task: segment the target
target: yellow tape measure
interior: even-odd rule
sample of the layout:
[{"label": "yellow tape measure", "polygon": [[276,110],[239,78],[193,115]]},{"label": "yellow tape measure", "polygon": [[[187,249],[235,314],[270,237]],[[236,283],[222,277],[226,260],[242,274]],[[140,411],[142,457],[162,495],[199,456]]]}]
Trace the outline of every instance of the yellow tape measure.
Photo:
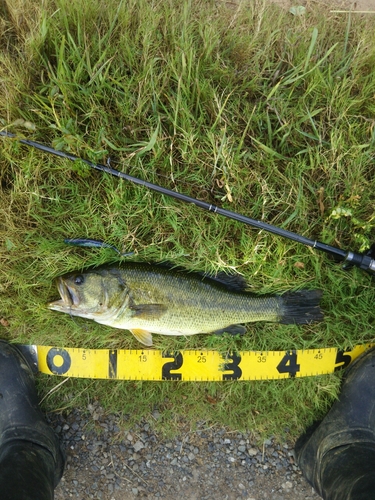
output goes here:
[{"label": "yellow tape measure", "polygon": [[235,380],[242,381],[280,379],[328,374],[347,367],[357,357],[375,344],[356,345],[353,349],[344,351],[333,348],[281,351],[244,351],[234,352],[223,355],[213,350],[184,350],[173,352],[165,352],[151,349],[135,350],[84,349],[80,348],[61,348],[49,346],[22,346],[32,357],[39,371],[46,374],[81,378],[154,381],[172,380],[177,381],[218,381]]}]

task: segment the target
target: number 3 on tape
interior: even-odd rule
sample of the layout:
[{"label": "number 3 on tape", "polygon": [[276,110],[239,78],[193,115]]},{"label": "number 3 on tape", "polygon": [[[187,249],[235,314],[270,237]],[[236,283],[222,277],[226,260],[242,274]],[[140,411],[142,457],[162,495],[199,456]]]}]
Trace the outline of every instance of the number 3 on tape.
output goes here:
[{"label": "number 3 on tape", "polygon": [[299,373],[300,369],[300,366],[297,362],[297,354],[295,350],[291,350],[293,351],[287,351],[277,366],[277,371],[281,374],[288,373],[290,377],[295,377],[298,371]]}]

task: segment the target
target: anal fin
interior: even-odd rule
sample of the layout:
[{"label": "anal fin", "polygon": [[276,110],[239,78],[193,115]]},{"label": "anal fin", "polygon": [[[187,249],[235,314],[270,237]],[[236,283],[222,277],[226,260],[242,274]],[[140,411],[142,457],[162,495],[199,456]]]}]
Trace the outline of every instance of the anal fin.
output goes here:
[{"label": "anal fin", "polygon": [[233,335],[242,335],[246,333],[246,327],[242,325],[238,324],[233,324],[235,325],[230,325],[224,328],[210,332],[213,334],[220,335],[224,333],[227,333]]}]

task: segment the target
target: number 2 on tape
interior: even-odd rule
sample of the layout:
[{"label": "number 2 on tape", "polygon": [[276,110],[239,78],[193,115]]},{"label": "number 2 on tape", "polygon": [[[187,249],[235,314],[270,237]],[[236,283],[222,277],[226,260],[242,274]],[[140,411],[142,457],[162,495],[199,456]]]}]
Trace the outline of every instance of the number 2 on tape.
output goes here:
[{"label": "number 2 on tape", "polygon": [[178,373],[171,373],[171,370],[177,370],[181,368],[183,364],[183,357],[181,353],[182,352],[170,353],[167,352],[162,354],[162,358],[173,358],[173,361],[165,363],[162,367],[162,380],[182,380],[182,374]]}]

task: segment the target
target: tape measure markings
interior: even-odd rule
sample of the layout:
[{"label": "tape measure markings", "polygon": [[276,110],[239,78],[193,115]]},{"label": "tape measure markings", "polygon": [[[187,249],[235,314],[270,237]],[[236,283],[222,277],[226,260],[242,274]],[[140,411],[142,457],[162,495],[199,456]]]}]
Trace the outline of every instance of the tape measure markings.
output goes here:
[{"label": "tape measure markings", "polygon": [[139,350],[124,350],[69,348],[59,348],[51,346],[32,346],[36,351],[38,370],[46,374],[81,378],[160,381],[164,380],[183,381],[267,380],[274,379],[296,378],[328,374],[344,368],[367,349],[375,344],[356,345],[352,350],[343,351],[333,348],[279,351],[247,351],[231,352],[224,356],[217,351],[209,350],[184,350],[173,352],[147,349]]}]

